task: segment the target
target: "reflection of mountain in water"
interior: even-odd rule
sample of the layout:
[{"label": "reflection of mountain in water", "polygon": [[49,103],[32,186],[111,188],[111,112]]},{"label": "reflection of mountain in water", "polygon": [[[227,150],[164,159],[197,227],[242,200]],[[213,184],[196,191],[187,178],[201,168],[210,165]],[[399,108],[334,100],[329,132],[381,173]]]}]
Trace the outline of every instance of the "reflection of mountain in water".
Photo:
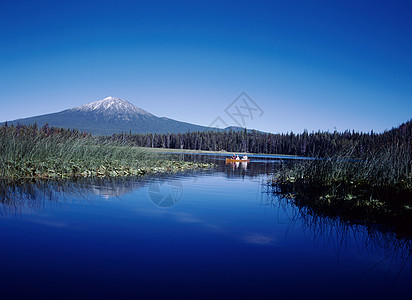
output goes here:
[{"label": "reflection of mountain in water", "polygon": [[[326,247],[335,247],[338,256],[347,251],[352,251],[357,248],[362,252],[371,252],[383,258],[379,265],[370,268],[381,267],[395,268],[401,272],[406,271],[411,265],[411,256],[412,242],[410,238],[401,238],[394,233],[382,231],[379,227],[370,227],[359,224],[351,224],[337,217],[330,217],[319,214],[307,207],[294,205],[289,199],[280,197],[271,193],[270,187],[266,193],[268,201],[264,203],[274,210],[279,209],[287,212],[278,215],[288,215],[289,219],[280,221],[289,223],[291,227],[299,225],[301,230],[318,245],[322,244]],[[61,210],[74,201],[89,201],[93,195],[98,195],[104,198],[117,197],[156,182],[166,183],[177,177],[163,176],[165,177],[157,177],[155,181],[149,178],[87,179],[79,180],[75,182],[43,181],[14,184],[0,181],[0,216],[29,214],[35,212]],[[249,167],[219,165],[217,173],[226,172],[227,177],[251,176]],[[181,187],[176,195],[172,194],[173,204],[180,200],[181,192]],[[158,203],[152,199],[153,203],[163,208],[170,206],[165,201],[165,205]],[[261,171],[253,174],[258,174],[267,171],[265,164]],[[211,173],[215,171],[207,170],[200,174]],[[170,188],[177,187],[173,184]],[[161,200],[166,198],[162,196]]]},{"label": "reflection of mountain in water", "polygon": [[[89,178],[79,179],[75,181],[38,181],[18,183],[14,182],[0,181],[0,216],[25,214],[47,210],[53,210],[72,202],[76,199],[83,199],[87,201],[93,196],[99,196],[109,201],[112,197],[119,197],[141,188],[145,187],[153,181],[153,178],[145,177],[127,177],[125,178]],[[170,181],[170,174],[158,175],[155,180],[159,183]],[[186,174],[180,174],[181,177]]]},{"label": "reflection of mountain in water", "polygon": [[146,185],[145,181],[136,179],[101,179],[98,178],[94,179],[83,179],[75,181],[41,181],[17,183],[13,183],[2,181],[0,183],[0,216],[8,215],[25,214],[32,212],[37,212],[45,209],[54,210],[68,202],[71,202],[73,198],[87,199],[94,195],[101,196],[106,199],[123,195]]},{"label": "reflection of mountain in water", "polygon": [[117,197],[128,194],[132,191],[140,188],[146,185],[145,181],[141,180],[140,181],[134,180],[117,179],[109,180],[107,179],[102,181],[94,183],[90,183],[89,188],[90,186],[90,192],[94,195],[101,196],[106,199],[109,199],[113,197]]}]

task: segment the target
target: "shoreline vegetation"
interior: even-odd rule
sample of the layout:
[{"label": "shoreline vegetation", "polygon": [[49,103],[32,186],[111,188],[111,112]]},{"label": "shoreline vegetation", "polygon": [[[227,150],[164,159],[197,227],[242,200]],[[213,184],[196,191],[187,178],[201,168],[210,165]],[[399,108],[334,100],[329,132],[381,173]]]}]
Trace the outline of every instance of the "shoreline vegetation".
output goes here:
[{"label": "shoreline vegetation", "polygon": [[[370,133],[361,135],[356,139],[347,134],[329,134],[329,143],[321,142],[325,147],[319,150],[317,155],[313,155],[314,159],[284,164],[272,178],[271,183],[274,193],[302,208],[308,208],[314,213],[340,219],[346,222],[366,224],[370,226],[377,226],[394,231],[402,235],[412,236],[412,120],[381,134]],[[334,135],[339,137],[334,141]]]},{"label": "shoreline vegetation", "polygon": [[313,159],[295,161],[285,160],[270,182],[275,193],[297,205],[306,206],[319,213],[353,222],[372,224],[384,224],[390,227],[397,227],[412,235],[412,120],[383,133],[332,132],[317,132],[298,134],[291,133],[274,135],[252,131],[206,132],[195,132],[183,134],[115,134],[111,136],[94,136],[74,130],[50,127],[46,124],[39,129],[36,124],[28,126],[0,126],[0,179],[57,179],[61,178],[138,176],[160,172],[178,172],[191,169],[208,168],[210,164],[188,162],[166,159],[161,152],[205,153],[255,153],[282,156],[305,156]]},{"label": "shoreline vegetation", "polygon": [[380,148],[354,159],[352,147],[326,158],[321,158],[285,165],[274,175],[270,182],[273,188],[274,193],[300,207],[306,207],[319,214],[331,217],[338,217],[346,222],[358,223],[395,229],[397,232],[412,236],[412,151],[406,144],[395,143],[389,146]]},{"label": "shoreline vegetation", "polygon": [[123,143],[107,141],[103,142],[88,134],[77,131],[58,128],[50,128],[46,126],[40,129],[35,125],[30,126],[4,126],[0,128],[0,179],[7,180],[52,179],[65,179],[85,177],[104,177],[137,176],[162,172],[173,173],[193,169],[208,168],[213,166],[209,164],[188,162],[167,159],[159,154]]}]

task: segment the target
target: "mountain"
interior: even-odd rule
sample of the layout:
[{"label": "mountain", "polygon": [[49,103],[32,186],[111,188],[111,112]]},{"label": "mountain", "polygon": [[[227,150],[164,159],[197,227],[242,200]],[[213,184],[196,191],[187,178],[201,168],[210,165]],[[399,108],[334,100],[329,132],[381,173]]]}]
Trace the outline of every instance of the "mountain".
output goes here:
[{"label": "mountain", "polygon": [[174,120],[164,117],[158,117],[138,107],[127,101],[113,97],[108,97],[101,100],[93,102],[59,112],[21,119],[12,121],[8,121],[8,125],[15,124],[29,125],[36,123],[40,127],[47,123],[53,127],[73,128],[89,132],[95,135],[110,135],[114,133],[128,132],[137,133],[183,133],[189,131],[219,130],[216,128],[212,128]]}]

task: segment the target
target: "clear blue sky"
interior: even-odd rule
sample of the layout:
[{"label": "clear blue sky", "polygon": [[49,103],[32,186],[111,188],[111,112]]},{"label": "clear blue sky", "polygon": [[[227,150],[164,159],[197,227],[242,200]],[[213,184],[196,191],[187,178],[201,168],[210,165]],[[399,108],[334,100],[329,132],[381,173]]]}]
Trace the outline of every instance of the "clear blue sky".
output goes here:
[{"label": "clear blue sky", "polygon": [[0,121],[9,120],[59,111],[110,96],[120,97],[154,114],[208,126],[218,115],[232,125],[224,110],[242,91],[246,92],[264,112],[263,116],[245,120],[248,127],[271,132],[337,130],[383,131],[412,118],[412,1],[151,1],[13,1],[0,1],[0,84],[1,100]]}]

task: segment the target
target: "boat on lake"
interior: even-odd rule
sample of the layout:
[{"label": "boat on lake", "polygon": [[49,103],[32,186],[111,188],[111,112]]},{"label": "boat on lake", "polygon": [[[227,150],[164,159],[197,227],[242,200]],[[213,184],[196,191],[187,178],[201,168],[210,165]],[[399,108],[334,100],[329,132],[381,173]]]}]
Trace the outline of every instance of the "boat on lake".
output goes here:
[{"label": "boat on lake", "polygon": [[241,162],[248,162],[251,160],[249,159],[238,159],[226,158],[226,163]]}]

